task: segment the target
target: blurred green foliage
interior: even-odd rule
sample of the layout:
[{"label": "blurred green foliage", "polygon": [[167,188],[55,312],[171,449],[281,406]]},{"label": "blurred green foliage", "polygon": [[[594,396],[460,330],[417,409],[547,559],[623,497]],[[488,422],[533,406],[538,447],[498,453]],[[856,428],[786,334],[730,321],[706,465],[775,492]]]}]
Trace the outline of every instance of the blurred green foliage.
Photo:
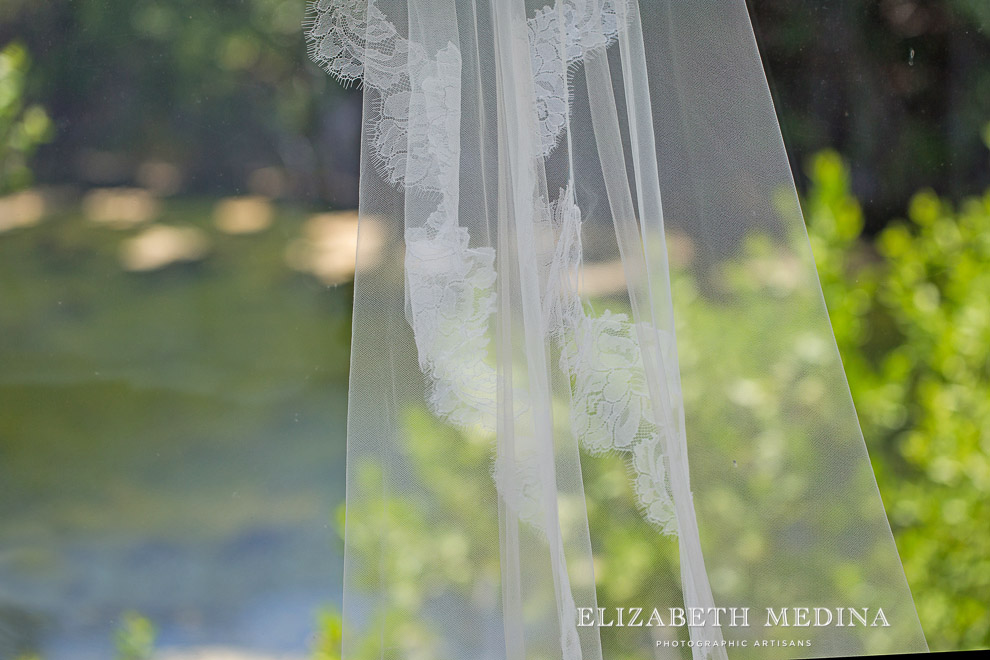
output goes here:
[{"label": "blurred green foliage", "polygon": [[985,522],[990,519],[990,192],[954,205],[925,190],[911,198],[907,220],[892,223],[872,241],[861,238],[862,214],[849,189],[848,170],[835,152],[815,155],[808,168],[812,184],[806,205],[808,224],[830,314],[884,500],[924,627],[933,650],[990,646],[990,531]]},{"label": "blurred green foliage", "polygon": [[348,152],[357,163],[357,136],[353,131],[317,150],[313,142],[326,141],[328,117],[348,93],[308,62],[301,26],[305,9],[305,0],[53,0],[39,3],[16,1],[0,10],[0,42],[15,37],[39,56],[31,75],[31,89],[49,110],[60,129],[57,141],[38,155],[35,168],[40,178],[50,183],[126,183],[138,180],[142,162],[164,161],[180,168],[184,191],[229,193],[246,189],[252,171],[271,165],[289,172],[294,193],[312,196],[318,186],[334,186],[332,178],[321,176],[328,164]]},{"label": "blurred green foliage", "polygon": [[[17,37],[39,58],[32,75],[32,89],[60,126],[57,141],[41,152],[36,171],[45,182],[128,183],[145,160],[169,161],[183,170],[185,191],[229,193],[246,186],[253,168],[273,166],[288,171],[296,194],[348,199],[356,166],[359,105],[341,102],[349,95],[307,60],[300,24],[306,0],[3,0],[0,4],[0,43]],[[924,185],[955,198],[978,187],[983,155],[970,138],[990,113],[990,24],[985,0],[893,0],[839,3],[829,0],[747,0],[775,93],[788,148],[799,159],[829,145],[850,158],[857,193],[865,203],[871,231],[900,210],[908,195]],[[113,155],[112,168],[92,155]]]},{"label": "blurred green foliage", "polygon": [[[799,155],[833,143],[850,159],[822,151],[808,160],[804,208],[825,298],[880,488],[926,633],[933,650],[990,645],[990,530],[990,200],[990,193],[951,204],[929,189],[910,198],[905,219],[887,223],[922,184],[954,197],[984,182],[988,155],[971,136],[990,110],[990,68],[985,67],[990,16],[982,0],[859,3],[765,0],[750,3],[777,94],[788,144]],[[253,168],[277,163],[309,189],[320,159],[344,147],[312,148],[346,93],[306,65],[300,30],[303,0],[53,0],[0,2],[0,44],[17,35],[0,53],[0,195],[30,183],[29,158],[55,133],[48,112],[24,99],[40,98],[59,123],[58,140],[34,160],[44,182],[79,181],[85,185],[129,182],[142,159],[156,158],[180,165],[189,189],[240,190]],[[110,248],[91,244],[83,229],[40,227],[43,259],[37,259],[32,237],[15,238],[20,260],[7,260],[8,283],[28,273],[32,288],[4,301],[8,326],[16,328],[41,301],[62,299],[61,285],[84,290],[103,321],[61,327],[46,320],[23,331],[33,346],[71,345],[86,340],[107,354],[148,349],[105,331],[119,326],[111,310],[147,322],[194,301],[201,308],[221,309],[233,299],[272,293],[246,278],[220,287],[181,271],[168,290],[157,282],[118,282]],[[596,571],[602,605],[650,601],[652,592],[676,589],[673,543],[658,543],[637,513],[620,456],[591,459],[584,474],[592,528],[600,530]],[[472,548],[450,534],[436,553],[437,529],[408,503],[396,501],[390,509],[401,521],[399,542],[417,559],[392,567],[406,588],[399,609],[414,614],[423,580],[457,581],[467,565],[496,564],[489,548]],[[485,444],[467,437],[449,464],[435,465],[437,424],[421,411],[411,411],[405,421],[416,442],[409,450],[435,488],[493,498],[487,471],[455,472],[457,460],[484,468]],[[262,391],[288,359],[328,363],[345,372],[345,359],[319,342],[325,326],[288,313],[300,350],[273,352],[265,383],[245,386]],[[240,337],[220,358],[231,361],[282,331],[265,303],[253,311],[255,333],[216,326],[214,334]],[[209,265],[221,271],[236,258],[281,278],[281,240],[274,236],[254,253],[222,246]],[[137,615],[126,619],[117,639],[122,660],[144,658],[154,643],[154,627]],[[314,658],[336,659],[341,632],[339,616],[322,612]],[[797,406],[804,393],[799,373],[759,386]],[[71,253],[82,254],[91,274],[50,281],[49,270],[63,268]],[[123,153],[124,167],[92,167],[91,152]],[[400,643],[431,647],[426,630],[398,629]],[[626,652],[614,631],[604,631],[606,646]],[[454,516],[482,524],[462,502]],[[740,546],[759,556],[759,545],[740,533]],[[680,298],[696,296],[689,283],[681,281]],[[754,452],[772,452],[772,440],[764,438]],[[68,448],[58,453],[62,461],[76,460]],[[984,126],[982,140],[990,148],[990,125]],[[28,51],[45,54],[31,67]],[[6,367],[34,368],[11,358]],[[137,410],[160,409],[160,398]],[[754,320],[772,327],[773,317]]]},{"label": "blurred green foliage", "polygon": [[318,613],[316,639],[312,654],[312,660],[340,660],[341,652],[342,621],[338,611],[328,609]]},{"label": "blurred green foliage", "polygon": [[[990,644],[987,610],[990,538],[984,522],[989,519],[990,455],[990,193],[953,205],[926,191],[912,198],[906,220],[895,222],[874,238],[864,237],[862,207],[851,194],[849,169],[835,152],[821,152],[808,162],[809,191],[803,200],[812,245],[832,321],[880,487],[923,624],[933,650]],[[284,337],[288,326],[306,329],[272,356],[266,384],[288,359],[335,365],[342,379],[346,363],[342,351],[322,344],[331,317],[335,334],[346,334],[346,296],[335,296],[323,317],[286,312],[277,322],[271,315],[270,295],[285,303],[313,300],[286,268],[283,250],[301,217],[248,241],[211,234],[216,245],[201,265],[173,267],[153,276],[120,277],[118,232],[63,218],[5,234],[7,283],[28,282],[5,311],[8,328],[32,318],[31,345],[49,350],[68,342],[92,344],[99,355],[139,350],[139,344],[112,334],[123,308],[127,318],[150,324],[162,312],[179,318],[192,297],[203,301],[195,310],[223,309],[252,291],[254,322],[223,318],[241,330],[216,329],[217,336],[242,338],[228,349],[230,362],[264,344],[264,337]],[[450,510],[439,516],[398,497],[388,505],[393,542],[405,552],[389,570],[396,588],[394,643],[428,652],[434,646],[427,626],[409,627],[431,585],[469,584],[468,573],[479,568],[498,574],[497,547],[474,547],[465,539],[486,537],[468,525],[492,524],[476,515],[476,502],[495,499],[487,464],[488,440],[465,434],[452,451],[440,424],[420,407],[404,412],[408,458],[431,490],[431,501],[450,501]],[[596,531],[598,594],[602,606],[658,601],[655,594],[677,590],[676,546],[641,523],[621,455],[586,459],[583,472],[591,528]],[[749,296],[739,335],[725,336],[720,325],[704,320],[713,310],[688,278],[675,279],[676,297],[720,337],[684,338],[684,371],[714,373],[698,361],[716,362],[737,354],[745,333],[767,333],[784,320],[757,304],[778,279],[773,272],[740,268],[728,272],[727,283]],[[796,358],[766,380],[736,394],[800,411],[819,404],[809,365]],[[715,438],[733,425],[744,429],[759,405],[712,402],[705,432]],[[54,308],[71,284],[99,312],[66,325],[53,322],[34,307]],[[319,633],[312,652],[317,660],[335,659],[342,631],[339,615],[318,613]],[[775,438],[762,436],[737,455],[741,471],[759,459],[771,471]],[[209,226],[203,204],[170,202],[166,217]],[[758,567],[767,551],[741,524],[735,547]],[[630,658],[644,642],[603,630],[605,646]],[[154,633],[136,619],[125,623],[127,637],[139,652]],[[717,493],[699,504],[722,509],[725,520],[749,520]],[[34,367],[24,353],[8,355],[7,366],[28,374]],[[751,265],[766,266],[765,246],[754,240]],[[162,405],[159,398],[135,408],[140,421]],[[167,381],[173,359],[147,362]],[[29,389],[10,399],[12,411],[38,394]],[[74,271],[57,270],[74,255],[86,257]],[[57,464],[47,478],[77,478]],[[468,521],[463,529],[451,531],[442,521]],[[173,509],[175,495],[169,493],[160,503]],[[204,272],[226,274],[221,282],[203,276]],[[18,469],[22,479],[41,473]],[[363,478],[375,481],[374,465]],[[199,501],[205,492],[193,490],[190,496]],[[80,460],[67,447],[66,460]],[[188,345],[179,332],[176,347]],[[288,292],[271,283],[292,284]],[[61,443],[72,437],[58,430]],[[33,495],[26,485],[15,492]]]},{"label": "blurred green foliage", "polygon": [[[965,200],[957,208],[928,191],[913,196],[907,221],[896,221],[873,239],[863,236],[863,208],[850,192],[850,170],[836,152],[824,151],[808,160],[809,191],[803,200],[809,233],[831,319],[885,504],[928,642],[935,651],[990,645],[987,593],[990,589],[990,451],[990,194]],[[380,614],[389,646],[411,656],[436,657],[439,642],[419,615],[431,594],[457,592],[466,598],[480,572],[498,576],[498,548],[476,542],[494,534],[474,512],[475,503],[495,500],[494,486],[486,472],[487,440],[462,431],[452,443],[449,429],[418,407],[404,414],[405,450],[425,500],[408,494],[363,499],[364,506],[347,512],[355,518],[352,541],[359,550],[377,547],[379,530],[389,529],[386,544],[404,549],[381,565],[367,566],[369,585],[389,584]],[[832,515],[808,482],[788,483],[786,469],[813,469],[793,462],[806,454],[792,443],[806,442],[803,412],[836,403],[824,393],[837,383],[816,378],[816,345],[798,344],[796,353],[781,349],[771,369],[752,371],[767,377],[745,383],[747,390],[694,408],[694,426],[708,439],[740,435],[731,455],[749,472],[747,498],[784,507],[768,515],[786,526],[799,525],[803,516],[828,529],[839,548],[851,514],[839,478],[860,489],[862,475],[830,472],[826,491],[838,499]],[[594,537],[598,606],[609,607],[658,602],[678,589],[676,547],[641,522],[620,455],[584,459],[582,469],[590,524]],[[728,336],[685,336],[681,347],[686,400],[725,388],[712,364],[743,360],[725,371],[747,374],[747,360],[767,358],[762,352],[746,357],[745,342],[788,325],[769,295],[787,280],[765,268],[773,247],[754,239],[745,260],[727,269],[726,285],[743,301],[735,332]],[[799,575],[806,565],[790,566],[790,556],[772,552],[751,525],[753,512],[739,508],[738,485],[695,492],[696,504],[737,551],[735,570],[718,576],[724,594],[789,593],[788,575]],[[861,566],[843,563],[842,553],[813,555],[798,547],[793,562],[819,560],[836,571],[814,582],[825,592],[855,602],[870,579]],[[721,332],[716,315],[737,313],[699,295],[689,277],[675,278],[675,291],[691,324]],[[612,657],[634,658],[650,641],[627,630],[601,629],[603,646]],[[359,470],[357,490],[373,494],[382,476],[372,461]],[[748,429],[767,429],[758,416],[767,409],[787,410],[782,427],[754,436]],[[701,460],[702,483],[729,481]],[[375,654],[381,639],[371,637],[357,641],[359,653]],[[849,436],[840,419],[824,437]],[[329,617],[328,637],[336,638],[340,617]],[[878,652],[889,639],[874,638],[866,649]],[[694,392],[690,381],[704,377],[704,389]],[[805,312],[795,308],[795,323],[806,322]],[[785,453],[779,444],[785,438],[793,446]]]},{"label": "blurred green foliage", "polygon": [[151,621],[136,612],[126,612],[116,635],[116,660],[150,660],[154,649],[156,634],[155,628]]},{"label": "blurred green foliage", "polygon": [[973,138],[990,115],[990,4],[983,0],[888,0],[835,2],[831,0],[747,0],[771,83],[787,147],[797,164],[824,147],[835,148],[846,158],[855,192],[864,208],[868,233],[873,234],[888,220],[903,212],[904,204],[912,193],[926,186],[955,199],[984,189],[987,155]]},{"label": "blurred green foliage", "polygon": [[30,59],[26,50],[21,44],[13,42],[0,49],[0,195],[25,187],[31,183],[31,172],[27,163],[38,147],[53,136],[53,126],[45,110],[39,105],[26,103],[24,98],[25,82],[30,66]]},{"label": "blurred green foliage", "polygon": [[[178,625],[170,615],[188,602],[218,616],[267,592],[273,582],[333,592],[333,554],[324,516],[343,496],[343,462],[351,291],[348,285],[330,286],[287,265],[287,248],[306,239],[307,209],[280,205],[273,209],[273,227],[250,235],[230,235],[216,228],[217,199],[161,199],[153,218],[133,227],[111,227],[89,219],[86,201],[51,199],[37,223],[0,230],[0,545],[4,550],[0,579],[0,657],[6,660],[77,634],[60,629],[66,613],[87,612],[90,638],[110,658],[120,610],[133,608],[151,617],[165,639]],[[165,227],[196,228],[212,247],[198,259],[147,272],[127,272],[121,260],[128,245],[148,231]],[[186,582],[169,567],[120,559],[144,548],[164,546],[169,557],[190,558],[205,577]],[[116,569],[105,573],[73,549],[88,543],[100,548],[100,560]],[[98,592],[112,597],[94,602],[91,590],[73,591],[80,582],[99,585]],[[278,552],[304,557],[311,547],[320,559],[286,561]],[[15,197],[44,194],[32,189]],[[59,594],[39,606],[46,593]]]},{"label": "blurred green foliage", "polygon": [[[125,612],[122,616],[122,620],[115,634],[115,660],[150,660],[154,651],[156,632],[155,627],[151,621],[137,612]],[[42,656],[35,653],[17,656],[17,660],[42,660]]]}]

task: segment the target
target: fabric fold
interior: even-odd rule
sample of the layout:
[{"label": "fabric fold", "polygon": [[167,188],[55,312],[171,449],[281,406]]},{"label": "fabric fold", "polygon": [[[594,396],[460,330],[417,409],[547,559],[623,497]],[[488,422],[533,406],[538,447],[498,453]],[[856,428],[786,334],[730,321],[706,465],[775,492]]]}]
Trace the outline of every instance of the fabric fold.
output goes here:
[{"label": "fabric fold", "polygon": [[[314,0],[305,29],[313,59],[344,84],[361,82],[364,92],[358,245],[348,424],[343,653],[345,660],[430,658],[599,660],[610,657],[711,659],[808,657],[927,648],[889,529],[830,328],[787,161],[744,0]],[[796,632],[762,625],[765,611],[814,609],[883,611],[889,626],[813,626]],[[663,625],[605,626],[604,613],[627,608],[663,612]],[[620,562],[649,569],[638,583],[623,578]],[[805,640],[801,647],[769,644],[783,636]],[[749,625],[739,625],[731,609],[750,611]]]}]

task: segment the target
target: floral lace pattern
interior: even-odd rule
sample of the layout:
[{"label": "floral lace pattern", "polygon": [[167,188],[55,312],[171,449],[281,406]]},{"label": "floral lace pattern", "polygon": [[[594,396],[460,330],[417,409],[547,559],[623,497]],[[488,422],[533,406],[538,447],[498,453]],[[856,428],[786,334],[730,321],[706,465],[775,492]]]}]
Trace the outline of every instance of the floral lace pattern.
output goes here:
[{"label": "floral lace pattern", "polygon": [[488,353],[488,321],[495,307],[495,291],[494,250],[487,248],[469,248],[467,230],[456,225],[454,218],[441,209],[431,217],[425,228],[407,230],[406,236],[406,262],[407,292],[421,369],[430,379],[428,401],[434,414],[462,427],[479,426],[494,430],[496,391],[496,371],[486,360]]},{"label": "floral lace pattern", "polygon": [[515,457],[500,456],[495,459],[492,468],[492,477],[499,493],[506,502],[507,506],[516,512],[519,518],[534,528],[545,533],[543,484],[536,456],[523,454]]},{"label": "floral lace pattern", "polygon": [[628,4],[629,0],[604,0],[599,11],[595,11],[590,0],[573,0],[543,7],[527,22],[535,89],[536,115],[540,136],[538,155],[547,157],[553,150],[565,126],[570,103],[570,92],[568,82],[569,67],[582,59],[588,50],[607,47],[619,34],[618,3]]},{"label": "floral lace pattern", "polygon": [[[456,216],[460,149],[461,55],[452,42],[431,58],[421,46],[401,36],[372,0],[314,0],[308,9],[307,32],[312,59],[343,82],[363,81],[378,94],[370,124],[374,156],[384,178],[394,185],[440,195],[436,209],[421,225],[406,229],[406,295],[421,368],[428,381],[427,399],[431,412],[457,426],[494,430],[496,415],[496,371],[488,361],[489,325],[496,306],[494,249],[471,248],[468,230],[459,226]],[[577,441],[591,454],[618,451],[630,454],[635,494],[646,518],[666,534],[677,534],[661,439],[665,426],[654,414],[645,380],[635,325],[623,314],[587,315],[577,287],[582,258],[580,211],[569,188],[553,203],[541,198],[535,208],[537,234],[545,240],[539,249],[544,328],[560,348],[559,366],[571,381],[570,425]],[[537,11],[527,22],[535,97],[534,115],[539,136],[533,155],[538,159],[550,155],[567,123],[570,100],[568,69],[592,50],[614,43],[630,0],[604,0],[599,7],[589,0],[559,0]],[[512,458],[497,457],[492,474],[506,503],[535,528],[543,530],[543,485],[532,448]]]},{"label": "floral lace pattern", "polygon": [[367,12],[368,4],[366,0],[316,0],[307,7],[307,16],[304,25],[309,43],[309,53],[311,58],[329,73],[344,83],[350,83],[358,81],[363,77],[365,49],[364,36],[367,32]]},{"label": "floral lace pattern", "polygon": [[668,462],[662,450],[663,421],[656,418],[647,384],[636,327],[625,314],[616,314],[607,310],[600,316],[587,315],[575,284],[581,267],[580,231],[581,214],[570,190],[562,190],[556,203],[549,207],[548,222],[558,237],[545,292],[544,309],[559,309],[558,313],[546,313],[548,318],[559,318],[558,324],[551,331],[561,348],[559,368],[571,378],[570,426],[575,436],[588,453],[597,454],[619,451],[631,454],[634,490],[644,516],[664,534],[673,535],[677,532],[673,501],[668,482]]},{"label": "floral lace pattern", "polygon": [[378,162],[385,177],[393,184],[401,184],[407,187],[437,193],[449,198],[456,196],[459,155],[461,58],[458,49],[449,43],[433,60],[425,59],[418,65],[414,78],[416,85],[409,90],[404,89],[385,94],[375,108],[372,138]]},{"label": "floral lace pattern", "polygon": [[310,4],[306,33],[312,58],[331,74],[347,83],[360,79],[377,93],[370,122],[373,157],[381,176],[394,185],[439,196],[438,208],[419,226],[406,229],[406,297],[422,370],[428,379],[428,402],[433,413],[459,426],[494,429],[495,371],[486,361],[488,320],[494,311],[495,287],[494,251],[469,248],[469,231],[458,226],[456,214],[448,210],[457,208],[460,127],[461,55],[452,42],[431,58],[421,46],[401,36],[372,0],[316,0]]},{"label": "floral lace pattern", "polygon": [[312,0],[308,6],[304,24],[310,57],[326,71],[346,84],[362,81],[368,86],[385,90],[399,88],[408,81],[407,67],[417,65],[427,58],[421,46],[400,36],[395,27],[371,0]]},{"label": "floral lace pattern", "polygon": [[[428,138],[424,130],[429,124],[420,120],[420,90],[411,82],[409,72],[431,64],[421,46],[402,37],[375,4],[374,0],[314,0],[309,4],[306,32],[311,58],[329,73],[345,83],[361,81],[383,93],[377,109],[379,116],[373,123],[377,158],[392,183],[414,185],[417,178],[405,179],[407,158],[435,158],[427,152],[412,148]],[[620,27],[620,13],[625,16],[629,0],[604,0],[597,11],[590,0],[558,0],[537,11],[527,22],[535,95],[535,111],[540,137],[536,155],[547,156],[552,152],[565,126],[570,99],[568,68],[581,60],[589,50],[606,47],[616,40]],[[418,173],[440,164],[423,164]],[[403,144],[407,138],[410,144],[407,150]],[[451,43],[447,50],[458,51]],[[449,84],[456,79],[443,77]]]}]

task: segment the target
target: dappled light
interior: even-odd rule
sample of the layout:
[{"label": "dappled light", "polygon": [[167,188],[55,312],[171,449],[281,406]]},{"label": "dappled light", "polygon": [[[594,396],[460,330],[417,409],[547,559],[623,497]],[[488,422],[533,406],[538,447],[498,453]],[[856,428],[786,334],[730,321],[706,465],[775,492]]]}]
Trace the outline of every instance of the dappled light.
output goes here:
[{"label": "dappled light", "polygon": [[214,221],[217,228],[221,231],[228,234],[250,234],[262,231],[270,227],[273,221],[274,212],[268,199],[260,196],[228,198],[218,202],[214,212]]},{"label": "dappled light", "polygon": [[21,227],[30,227],[41,221],[45,213],[45,199],[38,191],[27,190],[4,197],[0,197],[0,233]]},{"label": "dappled light", "polygon": [[158,216],[160,209],[159,201],[147,190],[135,188],[107,188],[105,189],[94,189],[86,194],[82,203],[83,212],[89,221],[115,229],[129,229],[135,226],[149,222]]},{"label": "dappled light", "polygon": [[138,235],[123,242],[120,249],[120,260],[125,269],[131,271],[149,271],[158,269],[177,262],[189,262],[201,259],[206,255],[209,249],[209,241],[204,232],[194,227],[183,227],[156,225],[143,231]]},{"label": "dappled light", "polygon": [[[316,214],[307,219],[302,229],[302,235],[288,244],[285,255],[286,263],[293,269],[311,274],[327,285],[339,284],[353,278],[357,251],[358,215],[354,212]],[[362,239],[368,251],[363,267],[370,267],[377,263],[376,246],[383,246],[382,232],[374,219],[364,218],[361,224]]]}]

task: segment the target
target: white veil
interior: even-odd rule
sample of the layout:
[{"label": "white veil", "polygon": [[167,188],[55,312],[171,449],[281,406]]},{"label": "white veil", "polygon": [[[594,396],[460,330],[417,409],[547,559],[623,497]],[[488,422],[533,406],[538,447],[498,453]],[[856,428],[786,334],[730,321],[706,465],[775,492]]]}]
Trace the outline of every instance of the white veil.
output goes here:
[{"label": "white veil", "polygon": [[[816,657],[863,652],[927,650],[887,522],[831,331],[774,111],[743,0],[315,0],[306,27],[313,58],[339,80],[364,84],[360,213],[348,427],[343,659],[739,658]],[[617,617],[639,607],[643,625],[655,607],[664,625],[601,626]],[[768,608],[801,621],[801,607],[812,617],[809,627],[765,626]],[[623,559],[650,566],[649,578],[622,589]],[[847,607],[866,614],[868,624],[835,625]],[[703,613],[680,626],[669,608]],[[748,627],[728,617],[732,608],[749,608]],[[832,622],[813,625],[827,611]]]}]

